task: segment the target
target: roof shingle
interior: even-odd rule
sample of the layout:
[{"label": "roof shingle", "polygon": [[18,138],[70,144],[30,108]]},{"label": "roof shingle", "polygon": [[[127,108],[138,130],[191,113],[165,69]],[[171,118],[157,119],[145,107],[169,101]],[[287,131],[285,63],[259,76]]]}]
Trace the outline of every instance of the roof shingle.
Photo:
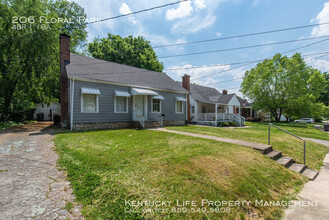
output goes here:
[{"label": "roof shingle", "polygon": [[170,90],[180,92],[189,92],[179,85],[172,79],[164,73],[152,71],[116,63],[102,60],[79,55],[71,53],[70,64],[66,65],[67,73],[69,78],[76,78],[107,82],[117,83],[127,85],[138,86],[157,89]]}]

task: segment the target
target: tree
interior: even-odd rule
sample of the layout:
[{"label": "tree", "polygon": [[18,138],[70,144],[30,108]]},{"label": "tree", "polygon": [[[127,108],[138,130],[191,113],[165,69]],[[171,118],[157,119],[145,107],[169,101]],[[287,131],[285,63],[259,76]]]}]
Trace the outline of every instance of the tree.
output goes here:
[{"label": "tree", "polygon": [[279,121],[283,113],[287,117],[314,117],[318,106],[317,101],[323,89],[325,81],[324,77],[320,71],[307,66],[300,54],[298,52],[290,58],[277,54],[271,59],[267,59],[260,63],[258,63],[256,67],[246,71],[242,84],[242,93],[250,99],[253,100],[253,107],[270,112],[275,119],[275,121]]},{"label": "tree", "polygon": [[324,88],[324,90],[321,94],[318,100],[319,102],[323,102],[326,106],[329,106],[329,75],[326,71],[324,74],[325,81],[326,79],[326,84]]},{"label": "tree", "polygon": [[128,65],[154,71],[162,72],[163,68],[163,64],[158,60],[157,56],[149,42],[142,37],[141,36],[137,37],[130,36],[122,38],[118,35],[107,34],[109,37],[100,39],[98,38],[94,39],[92,43],[89,43],[88,50],[93,57],[100,59]]},{"label": "tree", "polygon": [[78,34],[72,37],[76,49],[86,38],[85,24],[81,24],[65,26],[65,24],[58,22],[47,24],[50,19],[56,19],[60,16],[79,16],[85,13],[83,9],[75,4],[67,1],[57,1],[35,0],[31,1],[19,0],[14,0],[6,1],[0,0],[0,59],[0,120],[23,120],[26,113],[33,109],[35,103],[43,102],[48,103],[59,98],[59,33],[63,33]]}]

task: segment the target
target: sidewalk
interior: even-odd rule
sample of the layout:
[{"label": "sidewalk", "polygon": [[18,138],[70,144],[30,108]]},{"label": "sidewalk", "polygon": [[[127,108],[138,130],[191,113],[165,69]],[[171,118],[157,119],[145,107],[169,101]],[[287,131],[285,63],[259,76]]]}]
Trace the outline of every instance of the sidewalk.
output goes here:
[{"label": "sidewalk", "polygon": [[327,154],[324,160],[324,167],[320,171],[319,175],[314,181],[310,181],[306,183],[302,191],[297,195],[298,200],[311,201],[319,201],[317,206],[300,207],[294,206],[296,207],[291,207],[287,209],[285,215],[286,215],[284,219],[289,220],[303,220],[314,219],[321,220],[321,219],[325,220],[329,219],[329,154]]}]

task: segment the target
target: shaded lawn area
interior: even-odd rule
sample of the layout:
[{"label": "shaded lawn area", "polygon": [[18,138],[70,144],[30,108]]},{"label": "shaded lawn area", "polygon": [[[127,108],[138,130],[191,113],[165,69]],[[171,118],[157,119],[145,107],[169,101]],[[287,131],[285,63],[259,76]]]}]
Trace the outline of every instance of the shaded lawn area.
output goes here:
[{"label": "shaded lawn area", "polygon": [[[168,129],[203,134],[234,139],[266,144],[268,143],[268,125],[264,123],[255,123],[247,122],[246,126],[250,126],[252,127],[240,128],[223,128],[215,127],[189,126],[166,127]],[[297,163],[303,163],[303,141],[300,140],[276,128],[271,127],[271,144],[275,150],[281,151],[285,156],[292,157]],[[318,170],[323,164],[323,160],[325,156],[329,151],[327,147],[310,141],[306,141],[306,165],[310,168]],[[301,125],[278,123],[277,125],[282,128],[297,135],[316,138],[319,135],[325,136],[329,135],[308,125]]]},{"label": "shaded lawn area", "polygon": [[[67,172],[77,201],[83,204],[82,214],[88,219],[115,219],[162,218],[179,219],[186,218],[190,219],[211,218],[243,218],[249,216],[256,216],[268,219],[279,218],[283,212],[284,207],[274,206],[257,206],[254,202],[262,200],[271,201],[275,200],[286,201],[294,198],[306,180],[303,176],[287,169],[256,151],[242,146],[156,131],[124,129],[126,130],[116,130],[62,133],[56,135],[55,140],[56,150],[60,155],[59,163]],[[187,213],[177,213],[171,208],[177,208],[176,200],[183,201],[197,201],[197,206],[192,208],[201,208],[201,199],[219,201],[236,200],[252,202],[250,206],[232,207],[229,212],[222,212],[214,206],[204,206],[210,213],[194,212],[190,209]],[[141,213],[142,207],[132,207],[136,209],[136,213],[127,212],[131,207],[125,206],[125,200],[152,201],[172,201],[171,206],[159,208],[169,208],[163,213]]]},{"label": "shaded lawn area", "polygon": [[11,122],[0,122],[0,131],[7,129],[20,124],[21,123]]}]

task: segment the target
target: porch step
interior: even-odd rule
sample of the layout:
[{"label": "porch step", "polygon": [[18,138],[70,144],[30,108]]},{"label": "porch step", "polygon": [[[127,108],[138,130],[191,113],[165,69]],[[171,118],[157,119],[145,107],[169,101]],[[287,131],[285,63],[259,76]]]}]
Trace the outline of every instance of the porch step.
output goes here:
[{"label": "porch step", "polygon": [[303,173],[306,168],[307,167],[303,164],[293,163],[288,167],[291,171],[292,170],[299,173]]},{"label": "porch step", "polygon": [[289,157],[287,157],[282,156],[276,160],[278,163],[288,168],[293,162],[293,159]]},{"label": "porch step", "polygon": [[303,175],[307,177],[311,180],[313,180],[317,177],[319,173],[318,171],[306,168],[302,174]]},{"label": "porch step", "polygon": [[281,158],[279,157],[282,157],[282,153],[283,152],[279,151],[272,150],[272,151],[264,155],[271,157],[270,158],[274,160]]}]

